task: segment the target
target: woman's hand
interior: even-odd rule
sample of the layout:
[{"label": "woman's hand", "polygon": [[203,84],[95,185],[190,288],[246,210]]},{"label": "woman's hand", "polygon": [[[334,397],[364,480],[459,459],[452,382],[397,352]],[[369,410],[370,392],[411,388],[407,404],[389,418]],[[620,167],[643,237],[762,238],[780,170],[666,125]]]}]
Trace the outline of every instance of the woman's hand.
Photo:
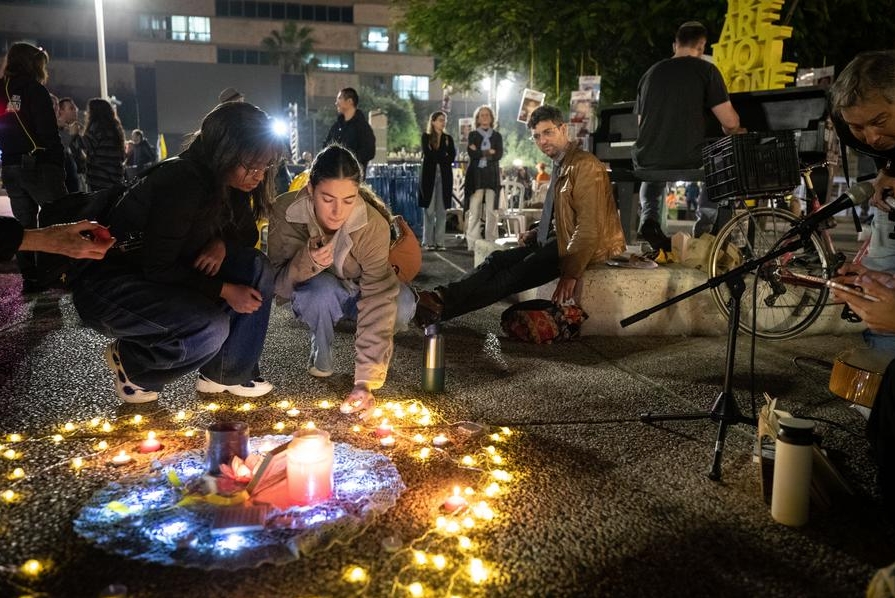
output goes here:
[{"label": "woman's hand", "polygon": [[476,151],[477,148],[475,144],[469,144],[468,146],[468,150],[471,151]]},{"label": "woman's hand", "polygon": [[258,290],[246,285],[231,283],[224,283],[221,290],[220,295],[235,312],[247,314],[253,313],[259,309],[263,301],[263,297]]},{"label": "woman's hand", "polygon": [[332,243],[326,243],[321,236],[310,237],[308,250],[312,260],[316,265],[322,269],[328,268],[333,262],[333,250]]},{"label": "woman's hand", "polygon": [[226,255],[226,247],[224,243],[221,239],[217,238],[208,242],[194,262],[193,267],[207,275],[212,276],[217,274]]},{"label": "woman's hand", "polygon": [[351,392],[340,407],[340,411],[344,414],[349,414],[363,412],[371,409],[374,405],[374,397],[371,391],[365,383],[357,383]]}]

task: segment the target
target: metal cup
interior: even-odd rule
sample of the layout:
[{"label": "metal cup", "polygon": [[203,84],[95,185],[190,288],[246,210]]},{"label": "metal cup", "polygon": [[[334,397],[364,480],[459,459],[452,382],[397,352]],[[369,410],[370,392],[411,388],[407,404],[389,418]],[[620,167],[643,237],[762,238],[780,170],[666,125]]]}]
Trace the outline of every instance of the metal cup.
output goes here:
[{"label": "metal cup", "polygon": [[206,469],[208,474],[216,475],[220,474],[220,467],[222,463],[229,464],[234,456],[244,459],[248,456],[248,449],[249,429],[247,423],[235,421],[225,421],[212,424],[206,429]]}]

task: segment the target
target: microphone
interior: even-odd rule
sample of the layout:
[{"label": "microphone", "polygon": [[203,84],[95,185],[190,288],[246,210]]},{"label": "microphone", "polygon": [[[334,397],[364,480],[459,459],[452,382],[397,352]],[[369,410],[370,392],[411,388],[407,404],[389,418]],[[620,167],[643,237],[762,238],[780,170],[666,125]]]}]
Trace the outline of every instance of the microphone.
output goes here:
[{"label": "microphone", "polygon": [[857,184],[848,189],[845,193],[829,203],[823,206],[817,211],[805,217],[795,224],[792,232],[805,232],[809,233],[816,229],[819,225],[843,210],[860,205],[868,201],[874,195],[874,188],[870,180]]}]

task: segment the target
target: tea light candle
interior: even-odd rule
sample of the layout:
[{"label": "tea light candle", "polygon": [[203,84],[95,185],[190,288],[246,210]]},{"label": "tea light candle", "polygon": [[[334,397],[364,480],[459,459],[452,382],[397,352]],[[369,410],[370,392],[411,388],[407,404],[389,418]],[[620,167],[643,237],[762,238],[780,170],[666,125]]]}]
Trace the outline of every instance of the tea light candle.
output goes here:
[{"label": "tea light candle", "polygon": [[447,436],[443,434],[439,434],[432,438],[432,444],[438,447],[442,447],[448,444],[449,440]]},{"label": "tea light candle", "polygon": [[383,419],[375,431],[375,435],[380,438],[391,436],[393,433],[393,426],[389,424],[387,419]]},{"label": "tea light candle", "polygon": [[123,448],[120,452],[111,459],[112,464],[118,466],[124,465],[131,462],[132,458]]},{"label": "tea light candle", "polygon": [[149,453],[159,451],[162,447],[160,441],[156,437],[155,432],[151,431],[147,433],[147,438],[141,442],[139,449],[140,453]]},{"label": "tea light candle", "polygon": [[381,446],[386,447],[393,447],[395,444],[395,439],[393,435],[386,435],[388,436],[381,437],[379,441]]},{"label": "tea light candle", "polygon": [[460,487],[454,487],[454,494],[447,498],[443,506],[444,510],[450,513],[455,513],[468,505],[467,501],[460,493]]},{"label": "tea light candle", "polygon": [[314,429],[307,429],[297,433],[287,449],[287,485],[290,504],[305,506],[323,502],[331,497],[333,489],[333,471],[334,447],[328,432]]}]

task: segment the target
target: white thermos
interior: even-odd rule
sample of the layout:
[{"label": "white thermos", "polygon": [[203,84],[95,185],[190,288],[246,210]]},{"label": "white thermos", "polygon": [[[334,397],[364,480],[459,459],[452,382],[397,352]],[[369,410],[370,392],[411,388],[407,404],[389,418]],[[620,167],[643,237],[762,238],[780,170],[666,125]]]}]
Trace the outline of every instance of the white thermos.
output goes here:
[{"label": "white thermos", "polygon": [[814,422],[797,418],[782,418],[778,421],[779,429],[775,446],[775,457],[771,509],[771,516],[778,522],[788,526],[797,527],[806,524],[809,516],[814,434]]}]

